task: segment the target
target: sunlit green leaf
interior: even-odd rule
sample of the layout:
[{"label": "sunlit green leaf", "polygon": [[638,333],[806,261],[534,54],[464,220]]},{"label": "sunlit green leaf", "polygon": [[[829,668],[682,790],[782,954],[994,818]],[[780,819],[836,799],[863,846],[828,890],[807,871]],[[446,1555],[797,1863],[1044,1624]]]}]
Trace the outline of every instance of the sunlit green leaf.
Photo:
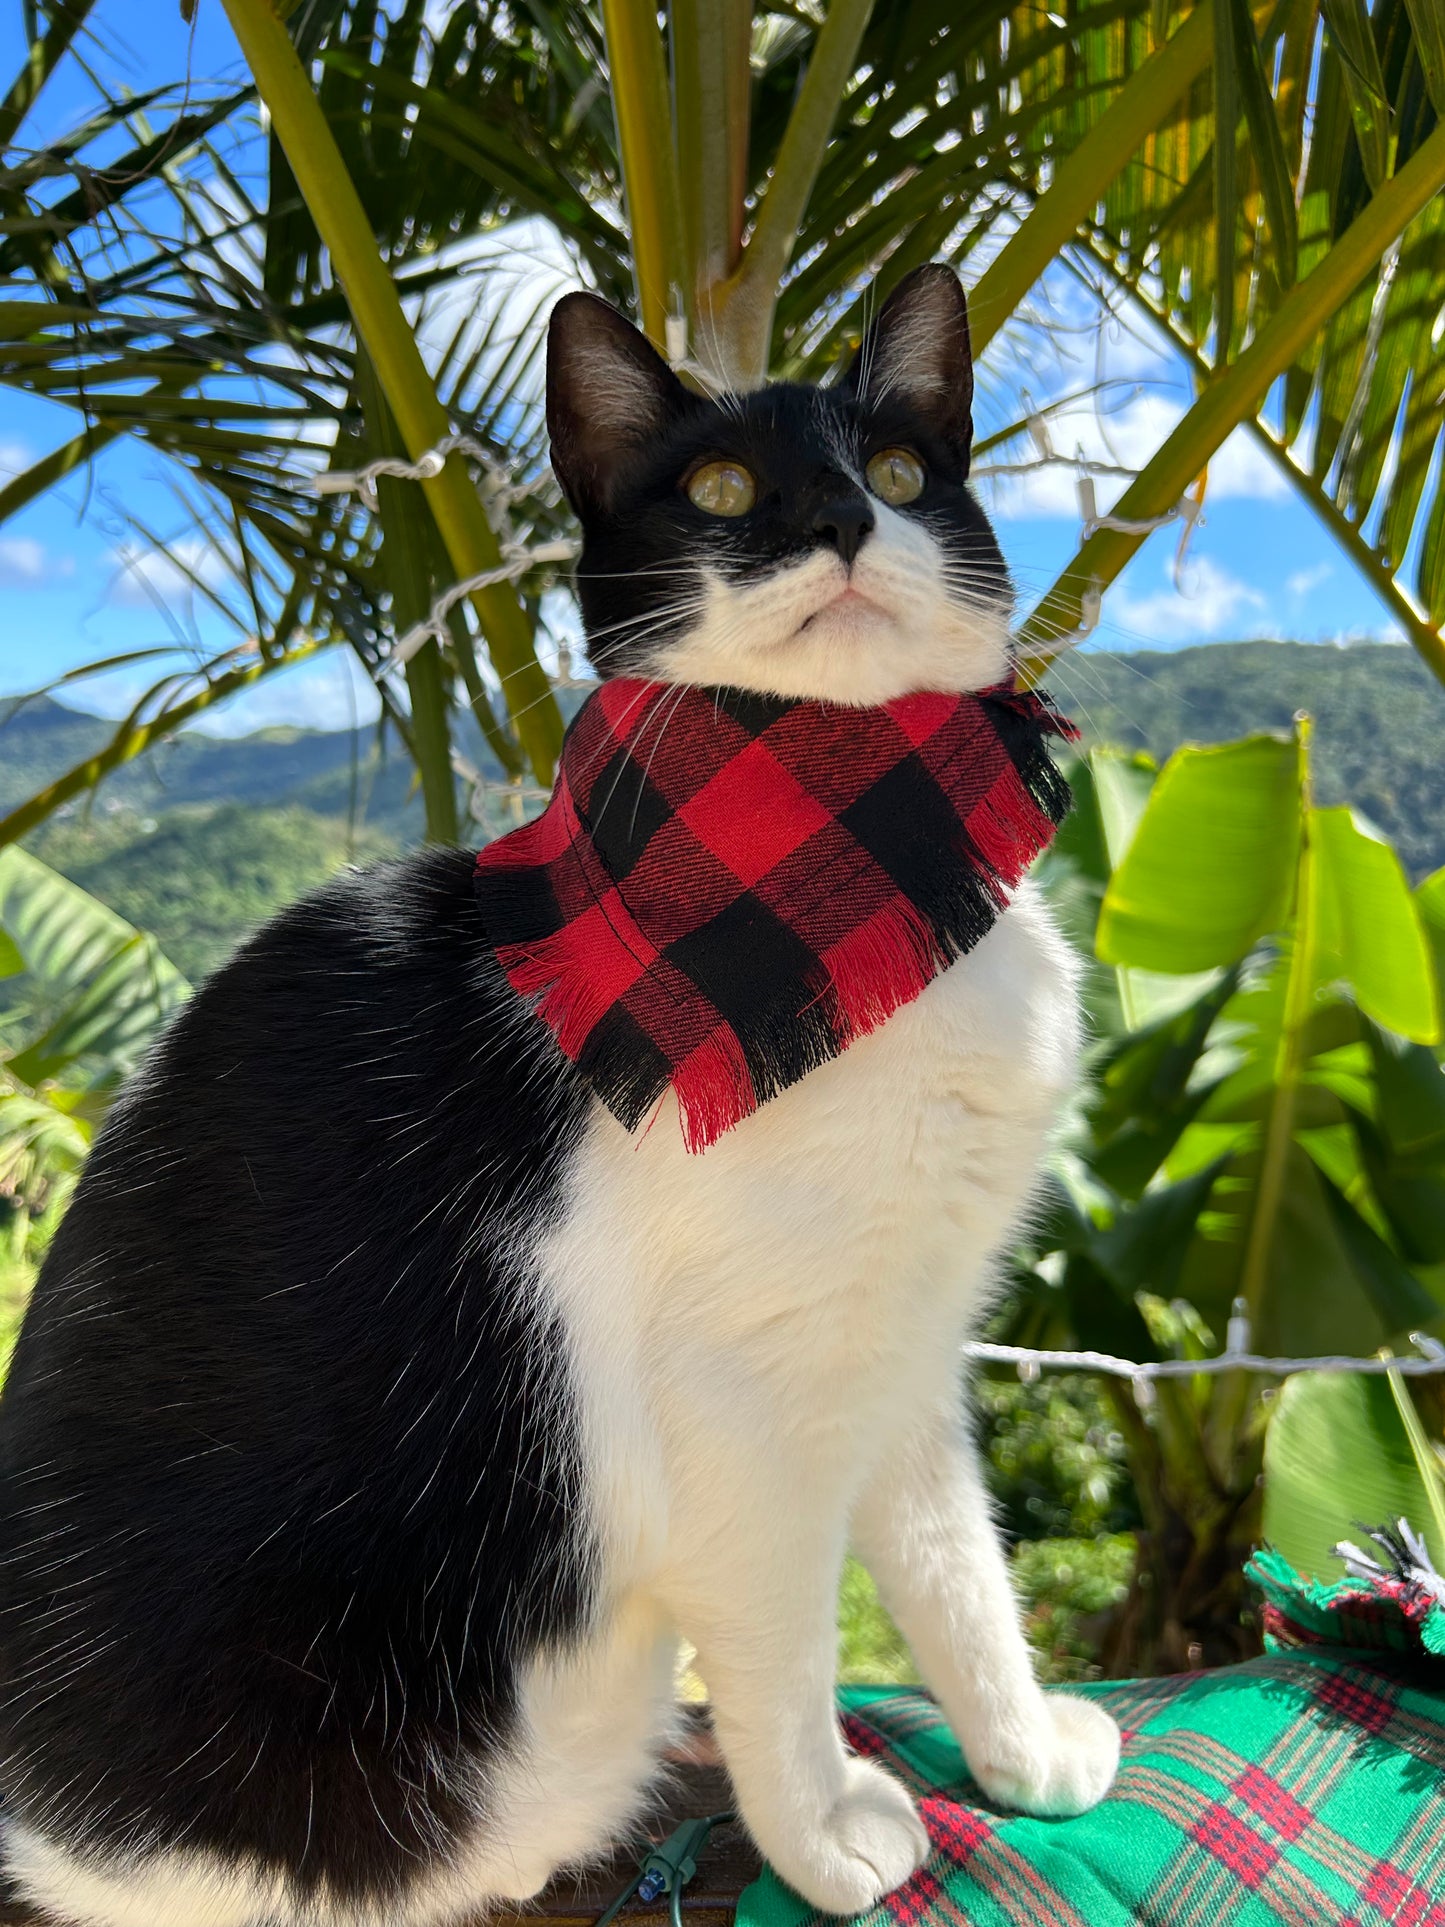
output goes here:
[{"label": "sunlit green leaf", "polygon": [[1280,285],[1288,289],[1296,279],[1298,241],[1293,193],[1279,120],[1247,0],[1221,0],[1231,19],[1238,91],[1250,137],[1251,154],[1260,179],[1275,249],[1275,262]]},{"label": "sunlit green leaf", "polygon": [[1430,1505],[1430,1523],[1435,1544],[1445,1544],[1445,1465],[1427,1437],[1402,1373],[1391,1370],[1387,1379],[1400,1420],[1408,1438],[1414,1462]]},{"label": "sunlit green leaf", "polygon": [[1366,0],[1321,0],[1321,8],[1341,57],[1355,131],[1365,172],[1372,187],[1377,187],[1385,174],[1388,149],[1389,98],[1377,49],[1371,13]]},{"label": "sunlit green leaf", "polygon": [[60,1013],[42,1035],[28,1042],[5,1062],[6,1075],[30,1086],[59,1075],[83,1057],[98,1061],[111,1072],[128,1069],[189,991],[184,979],[149,936],[139,932],[89,894],[24,851],[12,846],[0,851],[0,928]]},{"label": "sunlit green leaf", "polygon": [[61,1075],[82,1059],[99,1059],[114,1072],[123,1073],[133,1068],[168,1018],[188,994],[188,985],[151,937],[137,932],[106,962],[41,1037],[8,1060],[8,1074],[31,1086]]},{"label": "sunlit green leaf", "polygon": [[1280,1392],[1266,1441],[1264,1537],[1300,1571],[1323,1580],[1344,1576],[1330,1550],[1341,1539],[1358,1543],[1362,1526],[1391,1526],[1402,1516],[1427,1540],[1437,1565],[1445,1558],[1445,1547],[1435,1530],[1431,1503],[1388,1383],[1382,1376],[1306,1373],[1288,1379]]},{"label": "sunlit green leaf", "polygon": [[1090,754],[1089,760],[1105,852],[1110,870],[1116,870],[1128,852],[1158,777],[1158,769],[1152,759],[1140,753],[1127,754],[1101,747]]},{"label": "sunlit green leaf", "polygon": [[1432,957],[1400,862],[1389,845],[1362,830],[1349,808],[1314,809],[1310,822],[1317,892],[1317,975],[1324,980],[1344,978],[1362,1009],[1376,1022],[1416,1042],[1434,1042],[1441,1033]]},{"label": "sunlit green leaf", "polygon": [[1445,116],[1445,13],[1435,0],[1405,0],[1406,9],[1414,29],[1416,47],[1432,102],[1437,113]]},{"label": "sunlit green leaf", "polygon": [[51,991],[64,994],[80,991],[93,974],[137,936],[135,930],[111,910],[26,852],[11,846],[0,851],[0,925],[28,968]]},{"label": "sunlit green leaf", "polygon": [[1262,937],[1280,928],[1292,906],[1299,841],[1300,746],[1289,738],[1261,735],[1208,749],[1186,746],[1171,758],[1157,781],[1132,842],[1105,895],[1098,926],[1097,949],[1103,960],[1176,974],[1238,964]]},{"label": "sunlit green leaf", "polygon": [[1445,867],[1424,880],[1416,890],[1415,899],[1425,933],[1433,951],[1436,967],[1437,995],[1445,1002]]}]

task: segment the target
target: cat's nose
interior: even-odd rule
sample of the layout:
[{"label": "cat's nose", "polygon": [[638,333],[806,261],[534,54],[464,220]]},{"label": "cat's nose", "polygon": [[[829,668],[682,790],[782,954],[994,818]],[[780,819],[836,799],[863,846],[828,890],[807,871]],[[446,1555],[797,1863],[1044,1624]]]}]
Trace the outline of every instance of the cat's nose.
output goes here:
[{"label": "cat's nose", "polygon": [[875,526],[875,517],[865,496],[860,491],[851,495],[834,497],[821,504],[815,512],[812,525],[814,532],[835,547],[844,563],[851,566],[865,539]]}]

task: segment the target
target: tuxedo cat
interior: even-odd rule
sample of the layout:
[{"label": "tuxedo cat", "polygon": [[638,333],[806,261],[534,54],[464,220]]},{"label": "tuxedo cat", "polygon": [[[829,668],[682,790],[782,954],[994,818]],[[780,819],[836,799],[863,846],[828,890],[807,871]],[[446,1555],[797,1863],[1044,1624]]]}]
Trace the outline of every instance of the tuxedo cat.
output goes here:
[{"label": "tuxedo cat", "polygon": [[[0,1406],[0,1819],[9,1876],[54,1920],[103,1927],[429,1927],[536,1894],[558,1865],[592,1854],[633,1816],[668,1737],[680,1635],[693,1642],[742,1814],[769,1861],[817,1908],[861,1911],[919,1867],[929,1843],[906,1791],[843,1745],[834,1711],[836,1586],[849,1544],[867,1563],[986,1793],[1035,1815],[1077,1814],[1109,1788],[1119,1742],[1103,1711],[1036,1685],[962,1405],[958,1346],[989,1302],[995,1255],[1021,1217],[1078,1044],[1075,964],[1027,882],[988,932],[906,1005],[695,1154],[667,1097],[644,1128],[619,1124],[505,978],[482,926],[468,853],[433,849],[337,882],[279,915],[195,996],[113,1109],[45,1265]],[[591,295],[564,298],[551,319],[547,397],[555,466],[584,530],[578,589],[598,673],[857,705],[995,686],[1010,673],[1008,574],[967,479],[973,388],[964,295],[950,270],[926,267],[898,285],[844,381],[706,400],[684,387],[626,320]]]}]

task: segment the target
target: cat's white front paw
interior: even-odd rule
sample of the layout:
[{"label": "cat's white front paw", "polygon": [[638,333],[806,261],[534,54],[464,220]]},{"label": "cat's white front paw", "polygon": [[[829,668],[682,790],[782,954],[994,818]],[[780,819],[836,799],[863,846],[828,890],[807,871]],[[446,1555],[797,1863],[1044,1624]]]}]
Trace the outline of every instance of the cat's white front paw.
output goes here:
[{"label": "cat's white front paw", "polygon": [[846,1789],[820,1824],[780,1853],[775,1843],[769,1856],[778,1872],[811,1904],[826,1913],[845,1915],[866,1911],[908,1879],[922,1865],[930,1849],[928,1837],[911,1799],[901,1786],[875,1764],[857,1759],[848,1761]]},{"label": "cat's white front paw", "polygon": [[1089,1810],[1104,1797],[1116,1777],[1121,1739],[1115,1721],[1101,1708],[1077,1697],[1058,1693],[1042,1699],[1043,1717],[1020,1722],[1017,1728],[999,1736],[985,1759],[969,1765],[981,1787],[998,1804],[1040,1817],[1069,1817]]}]

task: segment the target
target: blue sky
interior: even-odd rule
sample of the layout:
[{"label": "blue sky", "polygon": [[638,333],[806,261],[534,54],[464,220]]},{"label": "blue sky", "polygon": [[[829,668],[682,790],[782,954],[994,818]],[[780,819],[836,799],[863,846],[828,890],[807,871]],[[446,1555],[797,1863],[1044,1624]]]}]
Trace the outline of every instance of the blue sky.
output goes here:
[{"label": "blue sky", "polygon": [[[174,469],[159,454],[121,442],[103,454],[92,474],[51,493],[0,527],[0,695],[35,687],[85,662],[143,648],[206,643],[219,637],[181,578],[143,553],[129,517],[173,536],[187,526]],[[1113,648],[1172,648],[1208,640],[1279,636],[1315,640],[1394,636],[1389,615],[1269,460],[1240,433],[1211,465],[1206,512],[1176,579],[1177,528],[1156,532],[1107,596],[1097,642]],[[1058,345],[1026,366],[1019,353],[997,342],[980,370],[980,432],[1016,419],[1036,404],[1108,379],[1111,411],[1103,422],[1087,404],[1051,421],[1050,440],[1058,453],[1138,467],[1188,403],[1188,382],[1177,360],[1154,343],[1144,318],[1106,319],[1058,276],[1036,292],[1038,303],[1069,324]],[[193,35],[183,25],[176,0],[100,0],[93,17],[106,49],[103,63],[139,90],[187,72],[208,81],[240,73],[240,58],[218,0],[199,0]],[[980,485],[995,515],[1025,610],[1076,550],[1080,521],[1075,480],[1065,467],[1039,465],[1026,475],[986,478]],[[238,700],[210,725],[230,732],[275,721],[341,727],[373,712],[375,699],[341,650]],[[0,390],[0,474],[20,468],[75,432],[76,417],[57,405]],[[74,71],[56,77],[24,139],[48,139],[77,122],[90,98],[85,81]],[[126,709],[152,674],[131,671],[67,691],[67,699],[114,714]],[[7,84],[20,58],[20,0],[0,0],[0,84]],[[1111,487],[1100,478],[1100,506],[1111,500]]]}]

